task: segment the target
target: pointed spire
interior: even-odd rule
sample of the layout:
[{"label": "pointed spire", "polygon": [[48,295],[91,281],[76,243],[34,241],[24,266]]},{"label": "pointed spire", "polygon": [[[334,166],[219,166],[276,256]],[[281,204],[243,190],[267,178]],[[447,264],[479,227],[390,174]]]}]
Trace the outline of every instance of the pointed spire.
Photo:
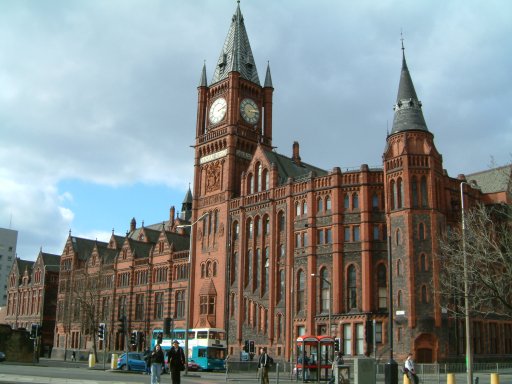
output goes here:
[{"label": "pointed spire", "polygon": [[394,107],[395,114],[391,134],[393,134],[401,131],[416,130],[428,131],[421,108],[422,104],[418,99],[407,65],[405,57],[405,51],[402,37],[402,66],[398,92],[395,106]]},{"label": "pointed spire", "polygon": [[204,62],[202,71],[200,80],[199,87],[206,87],[207,85],[206,65],[206,63]]},{"label": "pointed spire", "polygon": [[216,83],[226,78],[230,72],[238,72],[242,78],[253,82],[260,85],[258,74],[244,23],[244,20],[240,8],[240,4],[238,2],[236,11],[232,18],[232,22],[219,57],[215,71],[212,80],[212,84]]},{"label": "pointed spire", "polygon": [[273,88],[272,80],[271,75],[269,62],[267,62],[267,67],[265,79],[264,83],[264,87],[267,88]]}]

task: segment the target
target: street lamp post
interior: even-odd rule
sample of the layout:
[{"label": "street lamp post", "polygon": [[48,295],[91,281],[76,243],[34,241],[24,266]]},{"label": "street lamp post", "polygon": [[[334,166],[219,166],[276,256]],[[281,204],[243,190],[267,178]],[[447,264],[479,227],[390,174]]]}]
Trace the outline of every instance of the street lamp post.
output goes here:
[{"label": "street lamp post", "polygon": [[330,337],[332,332],[331,329],[331,308],[332,304],[331,289],[331,282],[330,282],[322,276],[312,273],[311,276],[319,279],[323,281],[327,284],[328,284],[329,292],[328,291],[329,299],[329,305],[328,310],[329,308],[328,315],[328,334]]},{"label": "street lamp post", "polygon": [[472,364],[471,341],[471,335],[469,311],[469,298],[468,275],[467,261],[466,244],[465,210],[464,201],[464,184],[469,185],[467,182],[462,181],[460,184],[461,212],[462,241],[463,261],[464,287],[465,316],[465,327],[466,349],[466,362],[467,384],[472,384]]},{"label": "street lamp post", "polygon": [[177,228],[190,228],[189,256],[188,261],[189,266],[188,271],[188,292],[186,301],[185,316],[186,316],[185,323],[185,375],[188,375],[188,347],[190,314],[191,289],[192,281],[192,270],[191,272],[192,264],[192,257],[193,235],[193,230],[194,225],[200,221],[208,215],[208,211],[200,217],[195,221],[190,224],[178,225]]}]

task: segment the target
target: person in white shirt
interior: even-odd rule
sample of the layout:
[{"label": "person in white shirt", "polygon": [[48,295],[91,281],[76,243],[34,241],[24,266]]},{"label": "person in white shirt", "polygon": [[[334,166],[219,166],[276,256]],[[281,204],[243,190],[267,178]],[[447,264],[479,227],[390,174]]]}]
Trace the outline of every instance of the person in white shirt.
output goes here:
[{"label": "person in white shirt", "polygon": [[405,367],[404,371],[408,376],[410,381],[414,384],[418,384],[418,378],[415,371],[415,367],[412,353],[409,353],[407,358],[405,362]]}]

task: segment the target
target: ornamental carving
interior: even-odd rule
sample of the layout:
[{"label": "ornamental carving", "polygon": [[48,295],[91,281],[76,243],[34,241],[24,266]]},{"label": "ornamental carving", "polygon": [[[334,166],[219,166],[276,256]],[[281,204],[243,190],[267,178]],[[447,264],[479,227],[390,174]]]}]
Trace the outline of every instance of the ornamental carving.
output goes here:
[{"label": "ornamental carving", "polygon": [[215,191],[220,189],[221,175],[221,166],[219,163],[215,163],[208,166],[207,165],[206,172],[206,191],[209,192]]}]

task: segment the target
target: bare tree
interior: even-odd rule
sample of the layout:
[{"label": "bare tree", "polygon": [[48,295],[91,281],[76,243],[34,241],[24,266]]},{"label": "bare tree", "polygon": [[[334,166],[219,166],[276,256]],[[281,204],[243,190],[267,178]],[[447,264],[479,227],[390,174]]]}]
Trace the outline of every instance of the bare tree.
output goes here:
[{"label": "bare tree", "polygon": [[444,305],[448,310],[458,314],[465,314],[464,303],[465,294],[464,287],[464,257],[466,257],[468,276],[468,288],[469,306],[471,313],[484,316],[512,318],[512,222],[511,207],[506,205],[497,205],[487,206],[479,205],[465,211],[466,230],[464,235],[461,229],[451,229],[440,243],[440,292]]}]

